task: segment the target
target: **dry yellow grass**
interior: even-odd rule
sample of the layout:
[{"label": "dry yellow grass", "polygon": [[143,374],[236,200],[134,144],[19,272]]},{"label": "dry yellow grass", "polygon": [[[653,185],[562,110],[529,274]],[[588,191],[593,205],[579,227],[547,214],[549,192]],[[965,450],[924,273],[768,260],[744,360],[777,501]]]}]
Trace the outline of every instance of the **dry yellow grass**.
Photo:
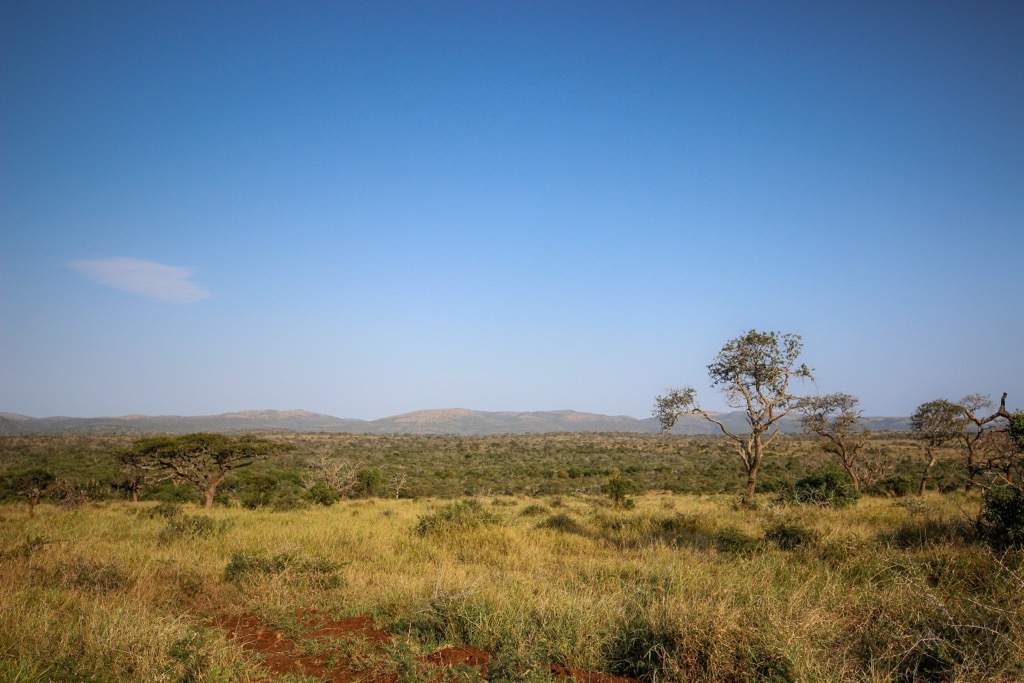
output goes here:
[{"label": "dry yellow grass", "polygon": [[[652,680],[782,681],[1014,680],[1024,666],[1020,556],[995,557],[983,547],[958,541],[957,530],[973,503],[958,497],[928,497],[925,510],[911,510],[884,499],[864,499],[855,507],[838,510],[796,507],[735,508],[732,498],[649,494],[628,511],[609,508],[601,498],[485,498],[462,512],[495,522],[461,530],[423,523],[452,510],[448,501],[368,500],[288,512],[217,509],[208,513],[187,506],[176,524],[150,504],[98,504],[69,511],[44,505],[31,520],[19,506],[0,507],[4,530],[0,555],[0,677],[9,680],[254,681],[262,675],[258,661],[209,623],[213,614],[251,613],[283,625],[296,608],[317,608],[345,614],[367,613],[426,653],[444,643],[479,645],[511,665],[492,671],[495,680],[547,660],[582,669],[613,671]],[[807,532],[802,545],[786,551],[764,538],[772,527]]]}]

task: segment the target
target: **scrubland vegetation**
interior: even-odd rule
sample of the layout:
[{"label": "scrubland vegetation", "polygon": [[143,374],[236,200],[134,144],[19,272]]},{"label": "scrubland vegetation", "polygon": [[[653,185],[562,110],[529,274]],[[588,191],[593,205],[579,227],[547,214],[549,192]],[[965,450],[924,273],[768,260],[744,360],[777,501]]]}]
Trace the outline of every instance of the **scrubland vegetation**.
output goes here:
[{"label": "scrubland vegetation", "polygon": [[[615,508],[605,495],[496,496],[449,500],[375,498],[283,511],[159,503],[93,502],[72,509],[43,504],[32,519],[23,504],[0,508],[5,530],[0,555],[0,679],[9,680],[266,681],[260,654],[231,639],[219,623],[226,615],[252,615],[285,635],[297,635],[296,610],[320,609],[337,616],[369,613],[392,638],[369,656],[358,655],[365,642],[338,640],[333,655],[362,680],[467,680],[479,670],[424,670],[421,657],[446,645],[474,645],[492,653],[483,675],[490,680],[551,680],[552,664],[649,680],[710,681],[1016,681],[1024,674],[1024,564],[1018,551],[1002,552],[975,541],[976,498],[956,494],[906,498],[863,498],[854,506],[832,508],[761,501],[756,509],[738,505],[736,496],[653,493],[633,497],[632,509]],[[310,651],[324,645],[300,640]]]},{"label": "scrubland vegetation", "polygon": [[[3,500],[4,537],[0,557],[0,673],[6,680],[159,681],[545,681],[566,677],[598,683],[637,681],[878,681],[1018,681],[1024,678],[1024,415],[977,395],[926,402],[913,413],[910,434],[871,434],[858,428],[857,398],[844,393],[806,398],[790,394],[789,380],[812,377],[810,369],[798,364],[800,336],[752,331],[726,344],[709,369],[711,379],[746,416],[749,433],[736,432],[698,404],[695,389],[687,385],[657,398],[656,413],[667,431],[682,415],[698,415],[720,428],[721,438],[612,434],[474,437],[198,434],[144,437],[7,437],[2,440]],[[782,434],[780,419],[798,410],[807,437]]]}]

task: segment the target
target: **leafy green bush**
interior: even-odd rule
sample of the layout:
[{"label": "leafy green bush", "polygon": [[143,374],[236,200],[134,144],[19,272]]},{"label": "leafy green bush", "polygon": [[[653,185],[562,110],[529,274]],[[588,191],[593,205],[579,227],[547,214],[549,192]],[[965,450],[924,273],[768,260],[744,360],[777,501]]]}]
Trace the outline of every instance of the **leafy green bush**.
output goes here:
[{"label": "leafy green bush", "polygon": [[917,487],[910,476],[903,474],[899,474],[889,476],[878,481],[868,489],[868,492],[874,495],[886,496],[903,497],[910,495],[916,491]]},{"label": "leafy green bush", "polygon": [[980,535],[991,545],[999,549],[1016,548],[1024,548],[1024,494],[1019,487],[1001,482],[985,490],[982,509],[977,524]]},{"label": "leafy green bush", "polygon": [[630,493],[634,492],[635,488],[633,484],[630,480],[623,476],[618,468],[613,468],[601,490],[611,499],[614,506],[618,507],[626,505]]},{"label": "leafy green bush", "polygon": [[497,523],[498,517],[494,514],[485,510],[480,502],[475,499],[468,499],[446,505],[433,513],[421,516],[418,521],[415,530],[418,535],[422,536],[474,530],[479,528]]},{"label": "leafy green bush", "polygon": [[841,507],[853,504],[859,499],[860,495],[853,486],[848,477],[836,468],[824,468],[797,480],[793,489],[793,501],[802,504],[811,504],[826,507]]},{"label": "leafy green bush", "polygon": [[310,503],[327,507],[331,506],[341,499],[341,494],[335,489],[328,486],[322,482],[315,482],[306,492],[305,497]]}]

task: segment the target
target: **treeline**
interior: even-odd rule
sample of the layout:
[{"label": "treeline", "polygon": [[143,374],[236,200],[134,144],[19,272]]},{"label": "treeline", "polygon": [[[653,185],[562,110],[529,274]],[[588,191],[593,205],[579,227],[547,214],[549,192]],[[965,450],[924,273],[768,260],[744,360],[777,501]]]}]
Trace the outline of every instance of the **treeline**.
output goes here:
[{"label": "treeline", "polygon": [[[599,433],[470,436],[329,434],[267,434],[257,437],[275,447],[221,477],[214,496],[217,504],[284,509],[354,497],[450,497],[505,494],[535,496],[601,492],[613,472],[618,472],[632,491],[661,490],[692,494],[741,493],[746,479],[737,465],[734,447],[726,437]],[[4,470],[0,487],[1,500],[12,501],[26,496],[26,476],[40,476],[41,499],[72,506],[90,499],[138,498],[167,501],[205,502],[200,487],[157,467],[144,469],[138,459],[149,445],[181,442],[187,437],[144,437],[76,435],[0,437],[0,457]],[[923,456],[920,442],[905,432],[865,432],[862,453],[872,464],[863,491],[877,495],[904,495],[916,491]],[[838,469],[834,457],[812,436],[787,436],[774,442],[766,453],[759,489],[765,495],[782,495],[803,478]],[[937,491],[964,489],[968,479],[959,449],[949,445],[937,449],[931,481]]]}]

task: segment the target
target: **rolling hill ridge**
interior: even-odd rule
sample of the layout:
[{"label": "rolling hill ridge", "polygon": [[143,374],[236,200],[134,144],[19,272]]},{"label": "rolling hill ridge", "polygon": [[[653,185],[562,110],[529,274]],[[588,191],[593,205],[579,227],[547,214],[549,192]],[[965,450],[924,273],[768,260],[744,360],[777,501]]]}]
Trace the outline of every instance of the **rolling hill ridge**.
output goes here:
[{"label": "rolling hill ridge", "polygon": [[[277,431],[300,432],[336,432],[382,434],[432,434],[481,435],[509,433],[592,432],[625,432],[656,433],[661,427],[655,418],[640,419],[626,416],[612,416],[568,410],[542,411],[479,411],[460,408],[447,408],[416,411],[374,420],[341,418],[305,410],[254,410],[202,416],[160,416],[132,415],[93,418],[55,417],[36,418],[12,413],[0,413],[0,435],[17,435],[72,433],[186,433],[202,431],[237,433]],[[697,416],[684,416],[671,432],[679,434],[720,434],[716,426]],[[877,430],[908,430],[908,419],[904,417],[868,417],[861,420],[866,428]],[[736,411],[717,415],[730,430],[744,431],[746,423],[745,413]],[[794,418],[782,421],[783,431],[799,432],[799,425]]]}]

